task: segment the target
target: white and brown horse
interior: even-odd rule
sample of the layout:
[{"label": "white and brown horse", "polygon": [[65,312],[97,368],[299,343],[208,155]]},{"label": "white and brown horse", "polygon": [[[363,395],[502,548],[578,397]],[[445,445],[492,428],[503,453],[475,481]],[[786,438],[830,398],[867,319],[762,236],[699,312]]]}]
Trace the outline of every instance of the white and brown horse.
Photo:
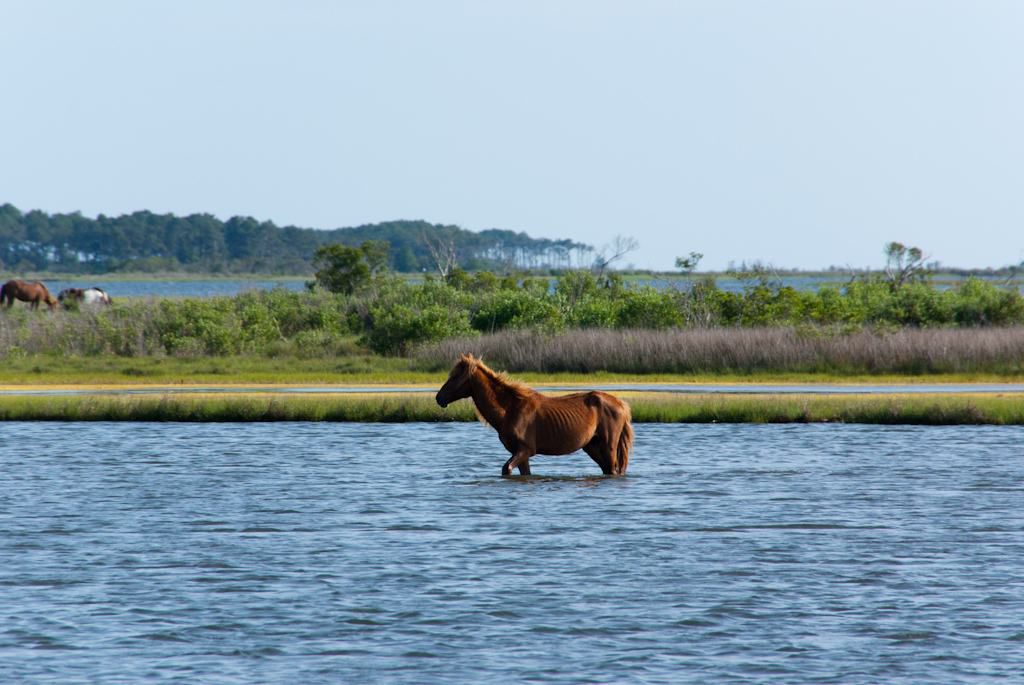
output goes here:
[{"label": "white and brown horse", "polygon": [[97,287],[83,289],[79,288],[68,288],[60,291],[57,300],[66,306],[71,305],[108,305],[112,304],[112,300],[106,292]]},{"label": "white and brown horse", "polygon": [[620,475],[626,472],[633,439],[630,408],[626,403],[611,395],[600,391],[589,391],[554,397],[545,396],[522,384],[512,382],[471,355],[462,355],[452,369],[447,380],[436,395],[436,401],[442,407],[462,398],[471,397],[478,413],[486,422],[497,430],[500,441],[512,455],[503,466],[501,475],[508,475],[515,468],[523,475],[530,475],[529,458],[535,455],[564,455],[582,449],[599,465],[605,475]]}]

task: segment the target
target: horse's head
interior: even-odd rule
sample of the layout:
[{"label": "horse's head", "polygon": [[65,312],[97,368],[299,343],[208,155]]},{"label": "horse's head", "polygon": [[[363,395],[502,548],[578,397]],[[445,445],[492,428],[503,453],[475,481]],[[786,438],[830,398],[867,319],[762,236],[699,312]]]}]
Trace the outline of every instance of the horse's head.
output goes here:
[{"label": "horse's head", "polygon": [[65,288],[58,293],[57,300],[60,303],[66,308],[74,308],[80,300],[82,296],[82,289],[74,288]]},{"label": "horse's head", "polygon": [[470,380],[477,365],[478,360],[471,355],[463,354],[452,368],[448,378],[436,395],[436,401],[443,409],[453,402],[471,396]]}]

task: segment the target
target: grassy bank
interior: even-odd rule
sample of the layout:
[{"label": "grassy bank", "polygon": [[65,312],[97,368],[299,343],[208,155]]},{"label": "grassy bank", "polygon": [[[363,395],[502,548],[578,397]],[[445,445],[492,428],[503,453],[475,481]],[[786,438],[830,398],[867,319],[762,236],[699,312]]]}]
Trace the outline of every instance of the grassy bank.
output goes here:
[{"label": "grassy bank", "polygon": [[0,363],[0,385],[97,385],[145,384],[160,385],[199,384],[233,385],[246,384],[338,384],[430,383],[443,380],[444,373],[414,369],[408,360],[370,355],[348,355],[322,358],[268,357],[253,355],[237,355],[214,357],[125,357],[113,355],[85,356],[62,356],[47,354],[35,354],[9,358]]},{"label": "grassy bank", "polygon": [[[430,395],[400,395],[322,396],[300,395],[204,395],[200,393],[157,397],[70,396],[66,397],[16,396],[0,397],[0,420],[77,421],[165,421],[200,422],[309,421],[359,422],[468,421],[476,420],[470,403],[462,401],[442,411]],[[1024,395],[945,395],[941,396],[897,395],[822,396],[814,395],[634,395],[622,394],[631,403],[635,423],[801,423],[824,422],[939,425],[970,424],[1024,425]]]},{"label": "grassy bank", "polygon": [[641,397],[631,401],[635,422],[688,423],[835,423],[933,425],[1024,425],[1024,396],[1020,395],[887,395],[822,396],[818,395],[766,395],[716,395],[661,397]]},{"label": "grassy bank", "polygon": [[[151,357],[27,355],[3,360],[0,364],[0,386],[30,386],[213,385],[221,386],[268,385],[440,385],[445,379],[451,362],[426,365],[415,360],[373,355],[355,355],[332,358],[299,359],[292,357],[231,356],[190,358]],[[837,372],[819,371],[705,371],[693,373],[606,371],[516,371],[514,379],[531,384],[566,384],[595,385],[646,382],[705,384],[774,383],[818,383],[843,384],[1008,382],[1018,381],[1024,376],[1015,373],[969,372],[919,374]],[[509,368],[498,361],[493,364],[500,369]]]}]

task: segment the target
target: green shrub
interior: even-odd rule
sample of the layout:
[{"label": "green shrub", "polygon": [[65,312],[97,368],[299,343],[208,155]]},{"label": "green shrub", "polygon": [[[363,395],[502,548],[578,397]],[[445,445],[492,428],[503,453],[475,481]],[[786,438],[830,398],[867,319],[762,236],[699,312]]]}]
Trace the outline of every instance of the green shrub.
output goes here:
[{"label": "green shrub", "polygon": [[952,300],[934,288],[924,283],[908,283],[894,290],[891,307],[892,315],[887,320],[895,323],[920,327],[942,325],[952,322]]},{"label": "green shrub", "polygon": [[416,344],[435,342],[451,337],[473,334],[464,314],[436,304],[418,307],[397,305],[386,307],[375,307],[371,309],[372,324],[364,334],[363,341],[372,350],[380,354],[405,354]]},{"label": "green shrub", "polygon": [[[241,322],[234,311],[234,298],[211,298],[202,300],[189,299],[176,302],[161,301],[161,308],[168,316],[159,322],[168,353],[191,355],[198,354],[223,355],[239,353],[243,339]],[[192,339],[199,342],[194,353]]]},{"label": "green shrub", "polygon": [[267,343],[281,339],[281,333],[277,322],[268,308],[252,303],[245,307],[238,313],[240,333],[239,346],[242,352],[257,352],[265,347]]},{"label": "green shrub", "polygon": [[555,293],[571,308],[578,302],[583,301],[597,297],[600,289],[596,278],[589,271],[570,271],[559,277],[555,286]]},{"label": "green shrub", "polygon": [[648,287],[634,290],[628,290],[619,295],[615,323],[616,328],[666,329],[682,325],[683,317],[670,292],[663,292]]},{"label": "green shrub", "polygon": [[890,286],[879,281],[855,281],[845,285],[844,298],[854,320],[861,323],[892,321],[897,313],[893,305],[893,293]]},{"label": "green shrub", "polygon": [[514,291],[504,290],[486,294],[479,298],[471,310],[470,323],[474,329],[483,332],[491,332],[508,328],[540,328],[548,330],[557,330],[565,327],[562,314],[551,298],[546,296],[540,297],[530,292],[521,290]]},{"label": "green shrub", "polygon": [[383,354],[404,354],[417,344],[440,340],[446,337],[473,334],[468,314],[472,296],[442,282],[429,280],[420,285],[412,285],[399,281],[391,281],[375,293],[352,303],[353,322],[361,326],[363,343],[373,351]]},{"label": "green shrub", "polygon": [[592,297],[579,302],[565,314],[567,326],[573,328],[612,328],[616,326],[619,308],[616,302],[608,298],[600,297]]},{"label": "green shrub", "polygon": [[858,323],[864,320],[863,311],[854,305],[853,298],[845,296],[839,289],[833,286],[824,286],[815,293],[811,293],[807,307],[807,318],[815,323],[827,325],[831,324]]},{"label": "green shrub", "polygon": [[983,326],[987,325],[1004,326],[1024,322],[1024,300],[1016,290],[999,289],[994,285],[971,277],[955,291],[955,297],[951,305],[952,318],[955,323],[962,326]]}]

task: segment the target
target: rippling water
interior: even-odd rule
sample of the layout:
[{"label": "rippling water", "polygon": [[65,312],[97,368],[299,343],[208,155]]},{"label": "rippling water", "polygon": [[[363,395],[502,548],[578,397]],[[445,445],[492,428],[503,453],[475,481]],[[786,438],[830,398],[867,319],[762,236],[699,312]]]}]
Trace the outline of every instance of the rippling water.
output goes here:
[{"label": "rippling water", "polygon": [[587,457],[535,458],[533,478],[498,478],[504,455],[492,431],[476,424],[2,424],[0,428],[0,668],[4,682],[510,682],[684,682],[887,683],[1018,682],[1024,672],[1024,429],[1017,427],[875,427],[828,425],[639,425],[631,473],[620,479],[603,479]]}]

